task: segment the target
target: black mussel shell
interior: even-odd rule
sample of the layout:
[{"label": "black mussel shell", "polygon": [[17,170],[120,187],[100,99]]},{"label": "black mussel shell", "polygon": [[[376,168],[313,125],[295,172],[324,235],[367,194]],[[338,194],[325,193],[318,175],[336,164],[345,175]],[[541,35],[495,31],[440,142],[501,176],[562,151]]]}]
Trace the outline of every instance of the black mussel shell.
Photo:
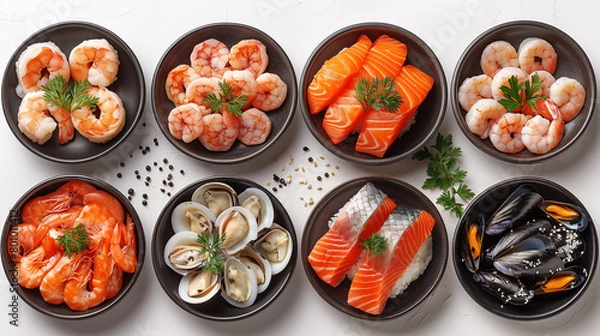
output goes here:
[{"label": "black mussel shell", "polygon": [[571,290],[580,286],[584,283],[588,276],[587,270],[583,267],[579,266],[571,266],[563,270],[558,272],[549,277],[542,282],[537,284],[534,291],[536,295],[558,293]]},{"label": "black mussel shell", "polygon": [[527,289],[519,279],[509,277],[495,271],[491,272],[480,271],[473,274],[474,280],[481,285],[481,287],[489,293],[506,303],[517,305],[523,305],[528,303],[533,298],[534,294],[533,290]]},{"label": "black mussel shell", "polygon": [[557,256],[562,259],[566,263],[571,262],[582,256],[585,252],[585,242],[579,233],[562,225],[557,225],[550,231],[550,237],[557,247]]},{"label": "black mussel shell", "polygon": [[533,278],[547,277],[547,276],[563,269],[565,264],[562,259],[557,256],[557,246],[552,240],[550,236],[542,235],[538,234],[525,240],[494,260],[493,264],[495,269],[508,276],[518,277]]},{"label": "black mussel shell", "polygon": [[505,234],[491,250],[486,257],[486,259],[491,260],[495,259],[513,248],[532,236],[539,234],[546,235],[551,233],[553,225],[548,219],[536,219],[529,221],[525,224],[511,230]]},{"label": "black mussel shell", "polygon": [[585,211],[580,207],[576,205],[555,201],[548,200],[541,203],[540,208],[544,213],[558,222],[571,229],[580,232],[584,231],[587,227],[589,222],[589,218]]},{"label": "black mussel shell", "polygon": [[464,264],[470,272],[475,272],[479,270],[481,258],[483,251],[483,243],[485,220],[483,214],[479,214],[474,222],[467,226],[461,251]]},{"label": "black mussel shell", "polygon": [[487,223],[485,233],[489,235],[496,235],[501,234],[512,228],[514,228],[532,218],[535,213],[539,210],[539,205],[544,201],[541,195],[535,192],[526,192],[513,197],[514,193],[509,197],[490,219]]}]

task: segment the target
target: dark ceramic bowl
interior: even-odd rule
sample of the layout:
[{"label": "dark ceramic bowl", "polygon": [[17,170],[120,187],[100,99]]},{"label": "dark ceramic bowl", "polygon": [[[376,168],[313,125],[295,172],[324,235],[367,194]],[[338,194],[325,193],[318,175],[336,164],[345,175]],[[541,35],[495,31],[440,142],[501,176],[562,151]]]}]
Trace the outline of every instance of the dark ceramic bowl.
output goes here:
[{"label": "dark ceramic bowl", "polygon": [[564,310],[581,298],[591,282],[595,273],[598,255],[598,243],[595,228],[591,219],[588,227],[581,234],[585,242],[586,248],[585,254],[578,259],[574,263],[587,269],[588,276],[583,285],[570,291],[557,294],[550,294],[546,296],[537,296],[525,305],[518,305],[506,304],[494,296],[485,291],[473,278],[473,274],[468,270],[462,260],[461,251],[463,240],[467,226],[475,220],[479,214],[483,214],[487,221],[513,191],[523,184],[533,185],[544,199],[560,201],[577,205],[585,209],[585,207],[573,194],[563,187],[552,181],[537,177],[516,177],[498,183],[488,188],[475,197],[466,208],[455,230],[452,251],[455,271],[461,284],[470,297],[478,304],[489,312],[505,318],[517,320],[538,320],[552,316]]},{"label": "dark ceramic bowl", "polygon": [[[295,109],[297,97],[296,77],[292,64],[287,55],[280,45],[266,33],[250,26],[234,23],[216,23],[199,27],[185,34],[174,42],[165,52],[158,64],[152,82],[151,100],[154,115],[160,129],[168,140],[178,149],[184,153],[196,159],[210,163],[229,164],[242,162],[250,159],[265,151],[281,137],[291,122]],[[287,84],[288,90],[287,97],[283,104],[278,109],[268,112],[272,125],[271,132],[263,144],[252,146],[246,146],[237,140],[227,152],[215,152],[207,150],[198,140],[187,144],[171,135],[168,128],[168,115],[175,106],[167,97],[165,90],[165,84],[168,73],[179,64],[190,64],[190,55],[195,45],[209,38],[215,38],[226,44],[229,49],[241,40],[250,38],[260,40],[266,47],[269,58],[269,62],[265,72],[275,73]]]},{"label": "dark ceramic bowl", "polygon": [[[103,27],[88,22],[62,22],[42,29],[25,40],[13,54],[8,63],[5,70],[2,85],[2,105],[5,117],[11,130],[20,142],[33,153],[47,160],[63,163],[79,163],[93,160],[107,154],[119,145],[131,134],[142,115],[145,98],[145,85],[143,72],[136,56],[126,43],[117,35]],[[73,140],[61,146],[58,141],[57,129],[50,140],[42,145],[34,143],[23,134],[18,128],[18,110],[22,99],[17,96],[15,89],[18,85],[15,64],[21,53],[30,45],[34,43],[52,41],[68,56],[73,48],[86,39],[105,38],[118,52],[120,62],[118,79],[107,88],[117,94],[122,100],[126,113],[126,120],[123,130],[113,139],[103,144],[92,143],[76,131]]]},{"label": "dark ceramic bowl", "polygon": [[[144,263],[145,253],[145,238],[141,221],[135,209],[125,196],[114,187],[101,180],[92,177],[79,175],[61,175],[46,180],[33,187],[22,196],[15,204],[8,215],[2,232],[1,247],[2,262],[5,273],[8,278],[11,288],[17,289],[19,298],[36,310],[47,315],[64,319],[80,319],[95,316],[109,309],[122,300],[134,285],[140,274]],[[26,203],[36,197],[50,193],[70,180],[80,180],[88,183],[100,190],[104,190],[118,199],[123,206],[126,213],[130,214],[135,226],[138,268],[134,273],[123,273],[123,283],[120,291],[115,297],[85,311],[73,311],[64,303],[57,305],[53,305],[44,301],[38,289],[29,289],[19,286],[16,277],[18,273],[9,254],[9,248],[14,240],[10,234],[12,228],[21,223],[21,211]]]},{"label": "dark ceramic bowl", "polygon": [[[318,45],[310,56],[303,70],[300,81],[300,94],[299,102],[304,120],[312,134],[327,150],[340,157],[351,162],[368,165],[384,165],[411,157],[416,151],[424,146],[431,137],[435,135],[440,126],[443,119],[446,107],[447,93],[446,79],[441,64],[432,50],[424,41],[409,31],[394,25],[382,23],[362,23],[349,26],[335,32]],[[408,46],[408,52],[405,64],[411,64],[433,77],[435,82],[433,87],[421,105],[409,130],[393,143],[385,154],[383,158],[357,152],[355,146],[357,138],[356,134],[350,136],[337,145],[333,143],[323,128],[322,123],[325,113],[311,114],[309,110],[307,98],[307,89],[314,77],[325,61],[337,54],[344,48],[348,47],[355,43],[361,34],[365,34],[374,41],[379,35],[384,34],[397,39]]]},{"label": "dark ceramic bowl", "polygon": [[[478,149],[495,158],[508,162],[527,164],[543,161],[564,151],[579,139],[587,127],[592,118],[596,102],[596,81],[593,68],[585,52],[569,35],[555,27],[544,23],[532,21],[515,21],[498,25],[487,30],[477,37],[464,51],[459,60],[452,78],[450,91],[451,107],[457,122],[464,134]],[[552,44],[558,55],[558,62],[554,77],[557,79],[564,76],[578,80],[586,90],[586,98],[584,106],[576,118],[565,124],[564,135],[557,147],[545,154],[537,155],[525,150],[515,154],[509,154],[497,151],[489,139],[484,140],[470,131],[465,122],[465,116],[467,112],[462,109],[458,101],[458,90],[464,79],[483,73],[480,64],[480,59],[483,49],[489,44],[498,40],[504,40],[510,43],[517,49],[522,40],[528,37],[540,37]]]},{"label": "dark ceramic bowl", "polygon": [[[155,273],[165,293],[182,309],[196,316],[215,321],[231,321],[245,318],[258,313],[274,301],[286,287],[293,275],[298,253],[297,240],[293,223],[283,205],[267,190],[255,182],[242,178],[235,177],[215,176],[192,183],[173,196],[165,206],[158,217],[152,237],[152,259]],[[174,233],[171,223],[171,214],[176,206],[185,201],[189,201],[194,191],[199,187],[210,182],[222,182],[232,187],[238,194],[247,188],[252,187],[260,189],[269,196],[274,207],[274,221],[290,233],[294,250],[288,265],[282,272],[272,277],[270,284],[266,290],[259,294],[254,304],[246,308],[239,308],[227,303],[220,293],[203,304],[190,304],[182,300],[178,293],[178,287],[182,276],[176,273],[166,264],[163,256],[166,243]]]},{"label": "dark ceramic bowl", "polygon": [[[370,320],[385,320],[401,316],[417,306],[431,295],[441,280],[445,270],[448,254],[448,242],[446,229],[443,220],[434,204],[416,188],[400,180],[390,177],[364,177],[349,181],[333,189],[321,199],[312,211],[308,218],[303,232],[301,244],[301,256],[305,273],[313,288],[321,298],[338,310],[353,317]],[[321,281],[312,268],[307,259],[317,241],[329,230],[328,222],[357,191],[364,186],[367,182],[371,182],[397,204],[402,204],[427,211],[437,220],[432,232],[433,242],[432,259],[424,273],[409,285],[407,289],[400,295],[393,299],[389,299],[381,315],[370,315],[347,304],[348,294],[351,283],[347,278],[336,289]]]}]

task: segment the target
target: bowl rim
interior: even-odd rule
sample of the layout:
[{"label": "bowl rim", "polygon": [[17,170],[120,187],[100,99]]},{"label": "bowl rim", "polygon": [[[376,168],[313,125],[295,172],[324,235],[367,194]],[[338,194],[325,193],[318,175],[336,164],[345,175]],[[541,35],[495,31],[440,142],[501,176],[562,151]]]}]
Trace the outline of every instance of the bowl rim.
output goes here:
[{"label": "bowl rim", "polygon": [[[352,163],[370,166],[380,166],[392,164],[410,157],[427,143],[438,131],[444,119],[448,102],[448,87],[445,72],[436,54],[426,42],[414,33],[400,26],[384,22],[370,21],[360,23],[352,24],[339,29],[330,34],[315,47],[309,56],[301,72],[299,85],[298,104],[301,110],[301,114],[307,127],[315,139],[330,152],[339,157]],[[311,114],[304,103],[308,82],[307,73],[309,65],[315,57],[322,53],[321,49],[340,35],[349,31],[358,30],[371,29],[374,28],[383,28],[397,31],[409,37],[417,44],[421,46],[441,75],[439,82],[440,86],[441,101],[440,112],[437,116],[434,126],[426,137],[415,147],[405,153],[395,156],[380,158],[359,158],[348,155],[337,149],[337,147],[322,139],[318,132],[311,125]]]},{"label": "bowl rim", "polygon": [[[33,309],[45,315],[57,318],[69,320],[79,320],[97,316],[107,311],[123,299],[128,294],[139,278],[143,268],[146,252],[146,245],[143,227],[141,220],[133,204],[129,203],[129,206],[122,204],[125,210],[131,215],[136,227],[137,247],[138,254],[137,258],[138,264],[136,271],[132,274],[128,284],[123,283],[122,287],[118,294],[114,297],[112,302],[101,309],[86,313],[81,312],[75,315],[56,313],[45,309],[39,305],[31,302],[27,296],[21,294],[21,286],[12,282],[8,266],[12,261],[8,260],[7,249],[7,239],[5,239],[13,226],[11,222],[13,214],[18,212],[17,206],[24,202],[34,192],[39,189],[60,181],[77,180],[87,182],[100,189],[108,192],[122,201],[128,199],[117,188],[106,182],[97,178],[91,176],[78,174],[60,174],[45,179],[31,187],[24,193],[19,198],[10,208],[2,230],[2,235],[0,240],[1,260],[4,271],[11,288],[17,287],[18,291],[17,294],[20,300],[24,301]],[[89,309],[94,310],[95,307]]]},{"label": "bowl rim", "polygon": [[[194,159],[208,163],[217,164],[234,164],[244,162],[254,158],[271,148],[285,132],[292,122],[297,106],[297,80],[293,64],[282,46],[273,38],[265,32],[255,27],[241,23],[235,22],[216,22],[199,26],[187,31],[168,46],[158,61],[153,74],[150,88],[151,94],[151,105],[154,119],[162,133],[169,142],[181,152]],[[168,130],[164,129],[158,117],[159,112],[156,103],[156,87],[159,70],[168,55],[176,45],[190,36],[202,30],[212,28],[233,28],[247,29],[257,34],[279,48],[282,52],[283,59],[291,68],[290,75],[293,81],[288,87],[288,99],[290,99],[291,105],[290,111],[285,120],[283,126],[268,145],[257,149],[253,152],[236,158],[227,159],[219,158],[212,158],[199,155],[191,151],[181,147],[179,140],[173,139]]]},{"label": "bowl rim", "polygon": [[[468,45],[464,50],[456,63],[449,88],[450,106],[456,121],[459,127],[467,139],[478,149],[488,155],[498,160],[511,163],[528,164],[538,163],[556,156],[562,153],[574,144],[582,135],[589,126],[594,115],[596,103],[596,92],[597,88],[596,78],[592,64],[587,54],[577,41],[564,31],[554,26],[544,22],[533,20],[513,20],[496,25],[487,29],[480,34],[472,41]],[[457,96],[458,89],[461,83],[458,83],[459,78],[459,74],[463,69],[465,65],[465,60],[470,52],[484,39],[490,34],[500,29],[511,28],[515,26],[531,26],[547,30],[571,42],[575,50],[585,56],[582,60],[583,66],[589,72],[591,80],[590,90],[586,89],[586,99],[590,101],[589,113],[581,128],[575,135],[573,139],[565,144],[562,148],[551,151],[545,154],[535,155],[530,158],[521,158],[512,156],[494,149],[490,149],[480,146],[472,141],[472,133],[465,124],[462,114],[462,108],[459,107]]]},{"label": "bowl rim", "polygon": [[[120,37],[115,33],[107,28],[98,24],[92,22],[81,20],[67,20],[48,25],[39,29],[27,37],[15,50],[7,61],[2,79],[2,83],[6,83],[9,72],[14,71],[11,61],[15,56],[15,52],[23,48],[32,43],[31,40],[50,29],[58,29],[62,27],[71,25],[89,28],[96,30],[122,44],[125,52],[132,62],[134,66],[137,76],[137,80],[140,84],[139,90],[140,94],[137,111],[135,113],[131,127],[128,129],[123,129],[124,134],[120,139],[100,153],[90,156],[73,159],[65,159],[52,156],[30,147],[26,144],[25,139],[20,138],[21,132],[12,127],[8,127],[22,145],[34,154],[49,161],[64,164],[73,164],[90,162],[107,155],[124,142],[136,128],[143,115],[146,97],[146,87],[143,70],[137,57],[129,45]],[[4,112],[5,119],[9,120],[9,107],[8,109],[6,98],[2,97],[2,108]]]},{"label": "bowl rim", "polygon": [[[352,178],[337,185],[324,195],[314,207],[309,214],[302,232],[300,247],[300,252],[304,273],[310,284],[312,289],[320,298],[338,311],[357,319],[373,321],[383,321],[395,319],[406,314],[427,300],[436,290],[442,281],[446,270],[449,256],[449,245],[448,232],[443,218],[438,209],[428,197],[416,187],[405,181],[395,177],[384,175],[364,175],[358,177]],[[389,182],[404,187],[407,191],[415,193],[416,196],[423,201],[430,204],[435,211],[432,215],[441,219],[441,223],[436,223],[441,229],[442,243],[434,243],[434,249],[438,246],[442,247],[441,252],[443,259],[439,270],[436,271],[437,276],[434,281],[420,297],[419,299],[398,313],[392,314],[390,316],[372,315],[353,310],[354,308],[348,305],[346,311],[339,306],[336,301],[320,292],[316,288],[315,282],[321,280],[308,276],[309,272],[314,272],[304,255],[309,255],[311,246],[307,246],[308,236],[308,230],[313,226],[309,222],[323,204],[330,201],[335,197],[334,193],[350,184],[374,182],[372,181]]]},{"label": "bowl rim", "polygon": [[[467,288],[467,279],[461,276],[464,266],[460,258],[459,232],[464,224],[467,214],[475,207],[477,203],[494,190],[504,185],[516,183],[523,184],[531,183],[535,184],[546,185],[583,205],[580,199],[563,186],[551,180],[539,176],[525,175],[505,179],[497,182],[486,188],[475,196],[467,206],[457,223],[454,232],[451,247],[451,251],[455,273],[463,290],[467,293],[470,298],[486,311],[497,316],[510,320],[521,321],[537,321],[554,316],[564,311],[571,306],[581,298],[591,284],[596,271],[598,260],[598,239],[595,227],[592,219],[590,224],[587,228],[594,244],[592,245],[591,258],[591,266],[587,269],[588,277],[579,290],[563,305],[553,310],[543,313],[524,316],[520,315],[505,313],[501,313],[497,310],[492,310],[481,302],[475,293],[471,293]],[[584,205],[585,212],[592,218]]]}]

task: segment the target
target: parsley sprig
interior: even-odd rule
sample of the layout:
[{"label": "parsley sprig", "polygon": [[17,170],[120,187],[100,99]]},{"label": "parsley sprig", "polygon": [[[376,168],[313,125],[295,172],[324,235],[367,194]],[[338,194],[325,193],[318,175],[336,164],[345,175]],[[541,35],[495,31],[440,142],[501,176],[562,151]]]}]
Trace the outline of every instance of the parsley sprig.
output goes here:
[{"label": "parsley sprig", "polygon": [[56,240],[59,246],[65,250],[65,254],[70,258],[73,253],[81,252],[85,250],[90,246],[91,240],[88,235],[84,225],[80,222],[76,227],[72,228],[67,228],[63,230],[63,234],[57,237]]},{"label": "parsley sprig", "polygon": [[364,109],[366,111],[372,108],[378,111],[384,108],[390,112],[396,112],[399,107],[402,103],[402,100],[398,92],[395,88],[396,84],[391,78],[386,76],[385,78],[375,78],[369,79],[364,77],[359,80],[356,86],[356,99],[360,102]]},{"label": "parsley sprig", "polygon": [[508,86],[503,85],[501,88],[504,98],[499,101],[508,111],[514,111],[525,106],[528,103],[532,109],[535,107],[535,101],[539,98],[546,99],[545,95],[537,93],[541,91],[543,81],[540,79],[537,73],[532,76],[531,80],[527,80],[520,83],[519,84],[517,76],[511,76],[508,81]]},{"label": "parsley sprig", "polygon": [[196,241],[203,246],[199,253],[201,255],[206,255],[207,257],[202,267],[202,270],[207,270],[216,275],[220,275],[223,270],[225,260],[225,256],[223,252],[223,243],[225,239],[225,234],[219,236],[218,232],[215,232],[212,237],[207,233],[199,234]]},{"label": "parsley sprig", "polygon": [[427,173],[428,177],[421,188],[431,190],[438,188],[442,191],[436,202],[444,208],[459,217],[463,214],[463,204],[455,198],[457,196],[464,201],[467,201],[473,197],[474,193],[464,182],[467,175],[466,171],[461,169],[458,165],[458,160],[462,154],[461,148],[453,146],[451,134],[444,136],[438,132],[435,145],[434,144],[429,149],[426,147],[414,154],[413,159],[419,161],[429,160],[427,167]]},{"label": "parsley sprig", "polygon": [[226,79],[218,83],[221,90],[221,93],[212,93],[207,95],[204,100],[213,110],[218,111],[223,108],[229,112],[237,116],[241,116],[243,107],[248,104],[248,100],[246,95],[234,95],[234,90],[230,83]]},{"label": "parsley sprig", "polygon": [[374,233],[372,236],[366,239],[361,243],[360,247],[366,251],[368,256],[376,256],[380,254],[386,250],[388,246],[388,240],[379,233]]},{"label": "parsley sprig", "polygon": [[49,80],[43,88],[45,100],[54,105],[63,108],[69,112],[86,106],[93,107],[100,99],[87,93],[90,88],[89,81],[85,80],[79,82],[75,82],[71,85],[60,75],[59,75]]}]

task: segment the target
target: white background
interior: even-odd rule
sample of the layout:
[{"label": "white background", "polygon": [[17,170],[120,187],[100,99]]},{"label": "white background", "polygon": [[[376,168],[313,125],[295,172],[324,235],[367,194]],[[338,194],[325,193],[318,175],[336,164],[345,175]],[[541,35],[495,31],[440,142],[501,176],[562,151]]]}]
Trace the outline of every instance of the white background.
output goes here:
[{"label": "white background", "polygon": [[[444,67],[448,84],[460,54],[477,35],[496,24],[517,19],[539,20],[554,25],[573,37],[589,55],[593,64],[599,63],[600,55],[596,25],[600,6],[590,1],[569,2],[565,1],[417,1],[263,0],[259,1],[87,0],[1,0],[0,5],[0,66],[2,71],[15,48],[31,34],[46,25],[65,20],[85,20],[102,25],[120,36],[136,52],[145,74],[147,93],[157,61],[172,42],[191,29],[212,22],[239,22],[258,27],[278,41],[290,57],[298,77],[313,48],[329,34],[350,24],[368,21],[380,21],[399,25],[422,37],[435,51]],[[426,335],[438,334],[463,335],[551,334],[590,335],[600,330],[600,280],[597,276],[581,301],[560,315],[538,322],[521,323],[502,319],[485,311],[472,301],[458,283],[450,259],[443,279],[434,296],[418,310],[390,322],[370,323],[348,317],[322,301],[309,285],[299,260],[292,282],[275,302],[255,317],[232,323],[215,323],[192,316],[175,305],[162,290],[154,274],[147,245],[147,256],[141,276],[130,294],[114,308],[97,317],[80,321],[66,321],[41,315],[20,301],[18,327],[9,326],[9,283],[2,275],[0,281],[0,335],[99,334],[144,335],[182,334],[207,335],[232,334],[263,335],[382,335],[395,334]],[[419,187],[425,178],[425,165],[410,160],[385,167],[365,167],[342,162],[329,153],[314,140],[297,112],[291,127],[276,146],[250,162],[226,167],[204,164],[178,153],[160,133],[152,116],[148,94],[143,120],[124,146],[109,157],[89,164],[63,165],[45,161],[28,152],[14,137],[4,120],[0,124],[0,140],[3,162],[0,166],[3,190],[0,194],[0,214],[8,214],[10,208],[23,193],[38,182],[54,175],[68,173],[88,174],[104,179],[125,193],[131,185],[139,192],[133,203],[143,221],[146,241],[149,246],[156,217],[168,198],[160,193],[157,182],[148,188],[134,178],[133,170],[166,157],[179,169],[186,169],[186,176],[176,174],[174,191],[200,178],[216,174],[243,175],[264,185],[294,155],[296,162],[308,167],[301,148],[307,144],[311,149],[310,156],[324,155],[327,161],[340,166],[336,176],[323,183],[324,191],[308,191],[297,183],[275,194],[287,208],[300,238],[309,210],[298,199],[298,195],[311,195],[316,201],[329,189],[353,177],[378,174],[392,175]],[[455,143],[465,150],[461,163],[468,172],[467,182],[476,193],[501,180],[515,175],[539,175],[555,181],[572,191],[588,208],[593,218],[600,218],[598,203],[599,180],[597,176],[600,147],[597,117],[593,120],[586,134],[567,152],[546,162],[527,166],[504,163],[484,155],[466,140],[448,109],[440,132],[454,134]],[[442,210],[451,240],[457,219]],[[151,152],[144,157],[137,150],[127,151],[122,148],[136,148],[140,144],[152,146]],[[150,206],[143,207],[139,195],[142,190],[150,195]],[[160,181],[165,176],[153,171],[153,181]],[[128,164],[124,170],[117,166],[122,159]],[[154,147],[151,140],[157,137],[161,146]],[[434,201],[437,192],[425,192]],[[115,176],[120,170],[125,175],[121,180]],[[311,175],[324,171],[310,170]]]}]

